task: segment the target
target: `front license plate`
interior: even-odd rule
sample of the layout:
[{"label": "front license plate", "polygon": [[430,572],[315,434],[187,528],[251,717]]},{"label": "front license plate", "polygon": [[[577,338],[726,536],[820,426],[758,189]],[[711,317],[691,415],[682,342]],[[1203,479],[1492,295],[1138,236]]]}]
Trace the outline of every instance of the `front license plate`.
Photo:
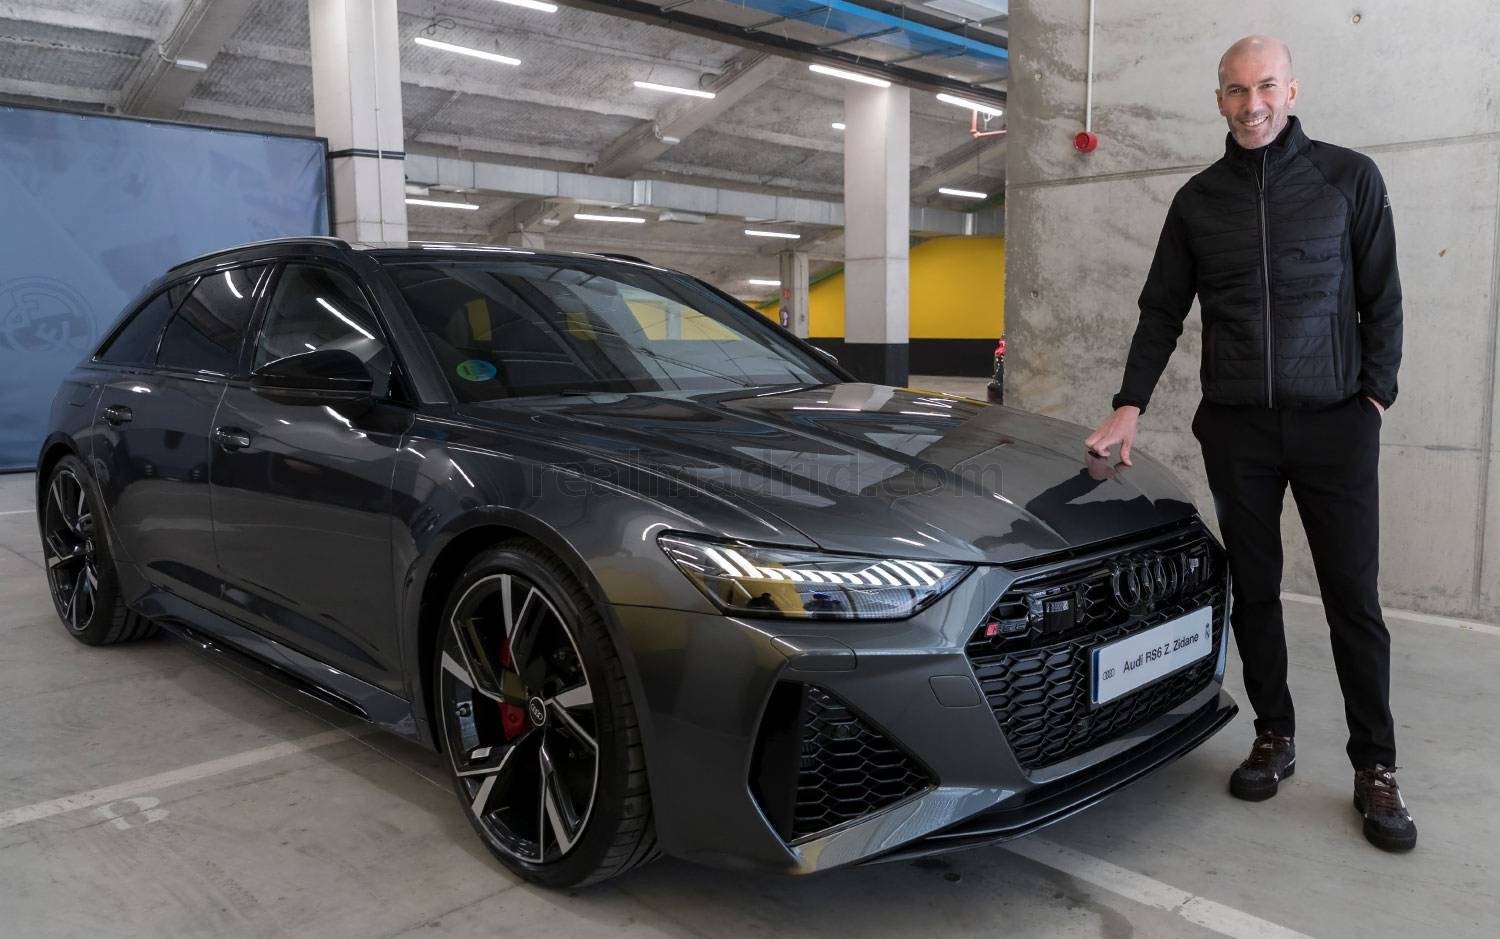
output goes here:
[{"label": "front license plate", "polygon": [[1212,608],[1204,607],[1155,627],[1093,650],[1092,655],[1092,700],[1094,704],[1104,704],[1164,677],[1213,653]]}]

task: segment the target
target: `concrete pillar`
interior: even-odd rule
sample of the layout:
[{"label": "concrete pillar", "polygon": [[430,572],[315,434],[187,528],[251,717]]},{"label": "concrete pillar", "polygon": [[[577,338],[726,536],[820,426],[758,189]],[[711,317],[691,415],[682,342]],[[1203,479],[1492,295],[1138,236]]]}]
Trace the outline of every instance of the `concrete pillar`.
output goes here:
[{"label": "concrete pillar", "polygon": [[779,277],[781,284],[781,324],[800,338],[809,338],[809,258],[807,252],[785,251],[779,255]]},{"label": "concrete pillar", "polygon": [[845,91],[844,174],[845,240],[845,345],[840,361],[860,379],[883,384],[906,385],[909,369],[908,257],[910,230],[910,174],[909,89],[896,86],[881,88],[852,84]]},{"label": "concrete pillar", "polygon": [[333,234],[346,239],[369,242],[407,241],[408,233],[404,194],[404,155],[397,6],[396,0],[314,0],[309,4],[315,121],[316,133],[328,139],[333,207]]}]

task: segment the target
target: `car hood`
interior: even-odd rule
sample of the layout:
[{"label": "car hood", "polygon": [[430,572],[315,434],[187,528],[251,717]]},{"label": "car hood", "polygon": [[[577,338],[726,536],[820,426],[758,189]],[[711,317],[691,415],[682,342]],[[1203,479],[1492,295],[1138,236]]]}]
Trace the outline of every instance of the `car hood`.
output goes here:
[{"label": "car hood", "polygon": [[923,558],[1001,563],[1108,539],[1191,516],[1196,509],[1168,469],[1136,452],[1133,467],[1113,467],[1087,456],[1083,441],[1089,431],[1077,425],[953,395],[859,383],[708,393],[597,394],[512,400],[462,408],[470,418],[515,426],[516,411],[525,412],[525,425],[552,443],[649,472],[627,474],[639,491],[642,478],[662,481],[641,494],[670,505],[675,487],[703,490],[797,530],[826,550]]}]

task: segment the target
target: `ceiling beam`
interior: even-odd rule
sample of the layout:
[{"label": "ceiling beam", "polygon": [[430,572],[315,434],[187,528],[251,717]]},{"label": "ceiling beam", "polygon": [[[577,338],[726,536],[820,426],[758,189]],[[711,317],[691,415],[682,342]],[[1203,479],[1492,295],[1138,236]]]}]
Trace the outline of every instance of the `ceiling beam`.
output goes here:
[{"label": "ceiling beam", "polygon": [[548,229],[570,214],[570,204],[567,200],[523,199],[502,214],[489,228],[490,240],[503,240],[514,234],[540,232],[548,235]]},{"label": "ceiling beam", "polygon": [[312,113],[294,112],[240,105],[200,98],[189,98],[183,104],[182,111],[199,116],[215,118],[226,118],[237,123],[286,128],[298,128],[310,133],[315,126]]},{"label": "ceiling beam", "polygon": [[114,103],[115,94],[112,90],[84,88],[53,83],[7,78],[0,78],[0,96],[11,96],[95,105],[108,105]]},{"label": "ceiling beam", "polygon": [[557,0],[564,5],[640,21],[717,41],[802,61],[857,68],[879,73],[892,80],[918,90],[959,93],[1001,106],[1005,105],[1005,94],[985,87],[989,82],[969,82],[893,62],[883,62],[855,52],[796,39],[772,29],[750,29],[704,15],[696,15],[686,3],[655,4],[646,0]]},{"label": "ceiling beam", "polygon": [[[454,75],[419,72],[403,67],[401,83],[437,90],[602,115],[631,117],[644,120],[654,117],[655,111],[641,106],[615,104],[598,99],[565,95],[525,88],[513,83],[488,81]],[[224,53],[286,65],[311,68],[310,52],[306,51],[246,42],[236,42],[225,45]]]},{"label": "ceiling beam", "polygon": [[[687,213],[743,219],[778,220],[782,223],[827,227],[843,226],[845,209],[839,201],[787,197],[682,183],[612,178],[463,159],[454,159],[407,153],[406,176],[414,183],[502,193],[527,199],[574,200],[588,204],[631,207],[640,210],[675,210]],[[980,213],[966,213],[933,206],[911,206],[910,230],[932,234],[988,234],[994,220]]]},{"label": "ceiling beam", "polygon": [[93,12],[81,13],[40,7],[34,3],[11,0],[0,0],[0,18],[57,28],[87,31],[154,41],[158,38],[157,26],[136,21],[109,17]]},{"label": "ceiling beam", "polygon": [[627,132],[603,148],[592,172],[605,176],[630,177],[659,158],[673,146],[713,121],[734,105],[776,77],[786,65],[786,60],[761,52],[747,51],[737,56],[728,63],[724,72],[705,89],[716,94],[713,99],[683,98],[666,105],[653,119]]},{"label": "ceiling beam", "polygon": [[226,43],[246,20],[255,0],[187,0],[176,19],[169,24],[155,45],[144,53],[139,64],[128,79],[120,95],[119,108],[122,113],[171,119],[177,115],[202,77],[202,71],[189,71],[176,67],[175,60],[191,60],[210,65]]},{"label": "ceiling beam", "polygon": [[[915,171],[911,174],[910,185],[911,197],[916,198],[932,195],[940,188],[957,181],[985,174],[977,166],[982,156],[1001,153],[1006,137],[985,137],[970,140],[938,157],[930,167]],[[1003,175],[1003,166],[1001,172],[993,175]]]},{"label": "ceiling beam", "polygon": [[764,257],[776,257],[786,251],[795,251],[805,253],[816,259],[836,260],[841,262],[845,260],[845,253],[842,248],[836,251],[830,249],[829,245],[844,236],[844,228],[833,228],[804,237],[796,241],[783,241],[767,244],[757,250],[758,254]]}]

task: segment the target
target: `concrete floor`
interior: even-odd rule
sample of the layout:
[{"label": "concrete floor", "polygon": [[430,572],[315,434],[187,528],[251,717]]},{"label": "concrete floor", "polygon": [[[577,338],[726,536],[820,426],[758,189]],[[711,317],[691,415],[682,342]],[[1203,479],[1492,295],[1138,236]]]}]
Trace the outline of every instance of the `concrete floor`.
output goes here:
[{"label": "concrete floor", "polygon": [[[664,859],[610,884],[575,893],[552,893],[517,882],[486,854],[468,828],[435,756],[389,736],[367,733],[336,712],[279,689],[260,687],[168,638],[110,649],[87,648],[67,637],[49,601],[33,514],[31,475],[0,476],[0,833],[0,933],[6,936],[193,935],[387,935],[716,936],[778,935],[1266,936],[1494,935],[1500,920],[1500,775],[1491,761],[1499,751],[1500,630],[1393,616],[1395,690],[1405,789],[1421,829],[1421,845],[1410,856],[1385,855],[1364,843],[1352,808],[1340,703],[1319,607],[1303,600],[1286,604],[1299,714],[1299,771],[1274,801],[1251,806],[1228,797],[1224,782],[1253,733],[1247,714],[1187,758],[1037,839],[920,862],[847,870],[801,879],[736,875]],[[1229,685],[1241,700],[1236,662]]]}]

